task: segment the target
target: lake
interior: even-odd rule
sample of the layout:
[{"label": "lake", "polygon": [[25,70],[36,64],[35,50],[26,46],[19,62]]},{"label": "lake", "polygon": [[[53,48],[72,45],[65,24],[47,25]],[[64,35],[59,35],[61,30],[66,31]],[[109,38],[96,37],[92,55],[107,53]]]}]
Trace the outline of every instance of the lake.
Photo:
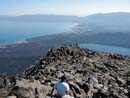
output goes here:
[{"label": "lake", "polygon": [[129,55],[130,55],[130,49],[124,48],[113,46],[104,45],[96,44],[80,44],[78,45],[82,48],[86,48],[94,50],[101,52],[108,52],[116,54]]},{"label": "lake", "polygon": [[0,22],[0,42],[1,46],[3,44],[8,44],[16,41],[23,40],[34,37],[42,36],[47,35],[60,33],[67,32],[73,27],[74,23],[68,23],[66,22],[62,23],[48,22],[50,23],[44,22],[9,22],[5,21],[7,22]]}]

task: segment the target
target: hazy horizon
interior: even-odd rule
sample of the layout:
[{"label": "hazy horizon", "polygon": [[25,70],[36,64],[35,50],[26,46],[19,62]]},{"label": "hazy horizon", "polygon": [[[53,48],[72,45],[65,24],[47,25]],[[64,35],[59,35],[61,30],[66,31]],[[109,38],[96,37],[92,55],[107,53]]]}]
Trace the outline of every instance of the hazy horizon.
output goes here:
[{"label": "hazy horizon", "polygon": [[103,0],[99,2],[99,0],[77,0],[79,1],[71,0],[52,0],[46,0],[48,1],[42,0],[20,0],[22,1],[14,0],[0,0],[0,15],[5,15],[14,16],[36,14],[48,14],[63,15],[80,16],[85,16],[98,13],[103,13],[120,12],[130,12],[130,1],[128,0]]},{"label": "hazy horizon", "polygon": [[77,17],[81,17],[81,18],[86,16],[98,14],[107,14],[120,13],[130,13],[130,12],[103,12],[105,13],[101,12],[103,13],[96,13],[90,14],[83,16],[70,15],[58,14],[49,14],[43,13],[39,14],[33,13],[35,14],[27,14],[13,15],[8,15],[0,14],[0,16],[5,16],[16,17],[14,16],[18,17],[16,16],[22,16],[35,15],[57,15],[61,16],[59,15],[64,16],[70,16],[74,17],[72,16]]}]

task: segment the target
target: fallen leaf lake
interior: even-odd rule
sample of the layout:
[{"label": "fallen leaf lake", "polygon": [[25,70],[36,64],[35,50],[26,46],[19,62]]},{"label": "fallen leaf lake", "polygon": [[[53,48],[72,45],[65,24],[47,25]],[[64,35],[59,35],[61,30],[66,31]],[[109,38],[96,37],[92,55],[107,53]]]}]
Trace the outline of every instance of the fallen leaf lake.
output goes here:
[{"label": "fallen leaf lake", "polygon": [[86,48],[97,51],[101,52],[105,52],[117,54],[126,55],[130,55],[130,49],[126,48],[119,47],[113,46],[104,45],[98,44],[80,44],[78,45],[82,48]]}]

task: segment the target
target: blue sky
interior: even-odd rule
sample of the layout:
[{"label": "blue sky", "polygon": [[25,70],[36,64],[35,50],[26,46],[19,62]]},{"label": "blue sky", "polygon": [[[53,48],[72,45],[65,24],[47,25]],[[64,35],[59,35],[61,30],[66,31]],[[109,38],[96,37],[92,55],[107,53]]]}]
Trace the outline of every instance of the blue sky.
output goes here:
[{"label": "blue sky", "polygon": [[68,15],[72,15],[83,16],[95,13],[100,13],[117,12],[130,12],[130,0],[0,0],[0,15],[15,15],[32,14],[57,14]]}]

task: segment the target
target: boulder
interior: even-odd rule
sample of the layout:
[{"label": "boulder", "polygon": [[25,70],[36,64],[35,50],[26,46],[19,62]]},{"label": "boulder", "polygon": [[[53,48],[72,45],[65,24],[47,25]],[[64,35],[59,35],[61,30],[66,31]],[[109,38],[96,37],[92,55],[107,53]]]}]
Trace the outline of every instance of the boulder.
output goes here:
[{"label": "boulder", "polygon": [[7,96],[9,97],[5,97],[8,98],[18,98],[15,96]]}]

